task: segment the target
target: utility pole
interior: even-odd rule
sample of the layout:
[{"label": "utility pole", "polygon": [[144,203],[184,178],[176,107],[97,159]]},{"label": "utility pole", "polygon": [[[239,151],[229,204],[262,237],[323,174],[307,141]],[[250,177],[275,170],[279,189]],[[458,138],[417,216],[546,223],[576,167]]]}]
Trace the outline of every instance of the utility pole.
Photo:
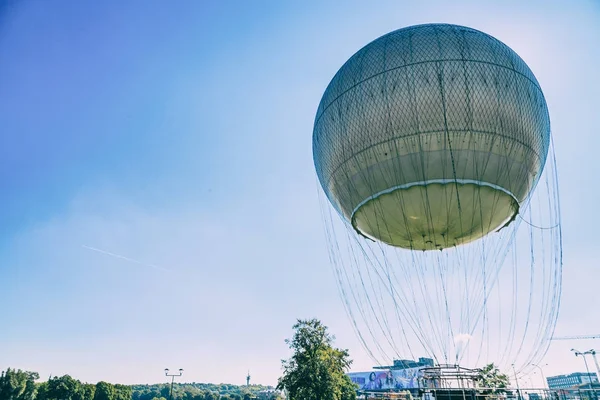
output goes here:
[{"label": "utility pole", "polygon": [[184,370],[180,368],[178,371],[180,372],[177,374],[169,374],[169,370],[167,367],[165,370],[165,375],[168,377],[172,377],[170,388],[169,400],[172,400],[172,394],[173,390],[174,378],[177,377],[182,376],[183,371]]}]

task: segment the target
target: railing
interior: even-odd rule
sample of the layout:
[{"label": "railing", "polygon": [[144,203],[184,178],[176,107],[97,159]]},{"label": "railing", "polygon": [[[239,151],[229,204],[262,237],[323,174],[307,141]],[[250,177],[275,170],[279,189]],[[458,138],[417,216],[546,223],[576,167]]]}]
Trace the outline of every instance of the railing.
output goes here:
[{"label": "railing", "polygon": [[506,389],[465,388],[439,389],[430,388],[428,389],[412,389],[380,391],[360,391],[358,394],[358,400],[387,399],[410,400],[600,400],[600,388],[584,389],[514,389],[516,388]]}]

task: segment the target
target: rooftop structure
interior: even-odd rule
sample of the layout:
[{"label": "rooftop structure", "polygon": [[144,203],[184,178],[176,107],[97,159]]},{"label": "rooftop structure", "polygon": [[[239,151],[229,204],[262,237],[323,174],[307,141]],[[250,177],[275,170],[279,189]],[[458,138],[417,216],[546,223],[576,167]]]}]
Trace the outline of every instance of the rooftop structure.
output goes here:
[{"label": "rooftop structure", "polygon": [[590,373],[576,372],[566,375],[561,375],[548,377],[547,381],[549,389],[565,389],[570,388],[584,384],[587,384],[591,382],[595,383],[599,382],[598,377],[596,373]]},{"label": "rooftop structure", "polygon": [[393,365],[389,366],[376,366],[372,369],[395,370],[422,367],[433,367],[434,363],[433,359],[420,357],[418,361],[410,360],[393,360]]}]

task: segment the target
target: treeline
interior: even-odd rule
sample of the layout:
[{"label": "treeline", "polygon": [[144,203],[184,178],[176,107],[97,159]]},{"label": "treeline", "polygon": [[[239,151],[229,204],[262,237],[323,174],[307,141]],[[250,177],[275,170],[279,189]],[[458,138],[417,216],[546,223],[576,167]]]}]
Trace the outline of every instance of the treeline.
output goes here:
[{"label": "treeline", "polygon": [[[170,385],[166,384],[144,385],[124,385],[101,382],[94,384],[83,383],[67,375],[51,378],[46,382],[36,382],[39,378],[39,374],[35,372],[16,370],[10,368],[0,374],[0,400],[169,400]],[[192,383],[190,384],[177,384],[173,386],[172,400],[248,400],[252,399],[269,400],[277,400],[281,398],[272,388],[259,385],[241,386],[225,384],[216,385],[212,384]]]},{"label": "treeline", "polygon": [[126,385],[112,384],[105,382],[99,382],[95,384],[82,383],[68,375],[50,378],[47,382],[36,383],[35,381],[39,379],[39,374],[35,372],[16,370],[10,368],[0,374],[0,400],[132,400],[132,388]]},{"label": "treeline", "polygon": [[[274,388],[260,385],[240,386],[228,384],[185,383],[181,384],[175,383],[173,389],[173,400],[247,400],[251,399],[268,400],[278,400],[282,398],[274,391]],[[155,385],[132,385],[133,393],[132,400],[169,400],[169,395],[170,385],[166,384],[159,384]]]}]

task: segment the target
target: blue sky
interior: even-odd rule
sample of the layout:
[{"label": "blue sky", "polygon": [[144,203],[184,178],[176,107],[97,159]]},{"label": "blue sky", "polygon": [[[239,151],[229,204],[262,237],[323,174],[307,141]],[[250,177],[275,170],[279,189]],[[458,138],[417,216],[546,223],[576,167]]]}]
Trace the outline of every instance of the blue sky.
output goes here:
[{"label": "blue sky", "polygon": [[[553,2],[399,1],[363,2],[200,2],[118,1],[88,2],[4,1],[0,7],[0,203],[0,303],[4,304],[0,334],[0,370],[9,366],[39,371],[43,376],[68,373],[84,381],[160,382],[163,368],[185,368],[185,380],[242,383],[249,368],[254,381],[273,384],[280,373],[280,359],[288,355],[284,341],[297,317],[319,317],[335,332],[340,346],[350,348],[357,370],[372,366],[347,321],[327,259],[311,150],[312,123],[321,94],[339,67],[359,48],[386,32],[425,21],[464,24],[491,34],[515,49],[537,75],[548,100],[557,151],[564,229],[564,300],[557,335],[600,333],[600,313],[594,297],[600,275],[597,265],[598,177],[600,62],[600,3],[592,1]],[[548,354],[546,374],[582,370],[581,360],[569,354],[570,347],[599,347],[599,341],[555,343]],[[140,261],[144,266],[88,249],[94,247]]]}]

